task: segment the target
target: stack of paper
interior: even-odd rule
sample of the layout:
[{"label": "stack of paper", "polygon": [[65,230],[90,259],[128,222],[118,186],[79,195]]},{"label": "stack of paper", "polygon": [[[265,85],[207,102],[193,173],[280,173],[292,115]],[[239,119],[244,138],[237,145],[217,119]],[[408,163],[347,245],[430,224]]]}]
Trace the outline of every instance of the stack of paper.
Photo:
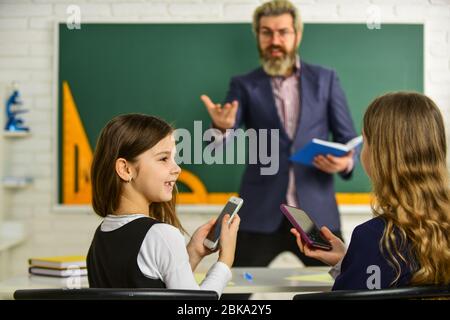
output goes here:
[{"label": "stack of paper", "polygon": [[29,274],[40,275],[58,277],[87,276],[86,261],[86,256],[54,256],[56,257],[51,257],[29,258]]}]

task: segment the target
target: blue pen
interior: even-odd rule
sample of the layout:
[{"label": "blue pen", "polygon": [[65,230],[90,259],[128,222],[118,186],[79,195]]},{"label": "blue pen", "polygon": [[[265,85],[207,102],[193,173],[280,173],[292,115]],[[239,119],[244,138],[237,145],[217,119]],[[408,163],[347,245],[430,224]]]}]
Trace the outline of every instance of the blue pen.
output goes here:
[{"label": "blue pen", "polygon": [[248,272],[244,272],[243,274],[243,278],[248,281],[252,281],[253,280],[253,276],[249,273]]}]

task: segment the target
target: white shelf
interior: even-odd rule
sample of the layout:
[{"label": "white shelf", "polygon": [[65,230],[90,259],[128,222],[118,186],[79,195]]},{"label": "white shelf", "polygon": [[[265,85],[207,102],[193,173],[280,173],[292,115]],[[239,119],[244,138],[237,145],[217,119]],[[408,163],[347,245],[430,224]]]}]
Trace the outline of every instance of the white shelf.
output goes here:
[{"label": "white shelf", "polygon": [[28,131],[3,131],[3,136],[7,138],[17,138],[30,136],[30,132]]},{"label": "white shelf", "polygon": [[13,177],[9,176],[7,177],[3,177],[1,181],[1,183],[4,188],[13,189],[18,189],[25,188],[30,185],[32,184],[33,180],[31,177]]},{"label": "white shelf", "polygon": [[[32,184],[34,178],[26,176],[2,176],[0,182],[1,186],[5,189],[11,189],[16,190],[25,188]],[[3,137],[7,139],[11,139],[24,138],[29,136],[32,134],[28,131],[13,131],[3,130]],[[3,157],[2,159],[3,161],[7,158]]]}]

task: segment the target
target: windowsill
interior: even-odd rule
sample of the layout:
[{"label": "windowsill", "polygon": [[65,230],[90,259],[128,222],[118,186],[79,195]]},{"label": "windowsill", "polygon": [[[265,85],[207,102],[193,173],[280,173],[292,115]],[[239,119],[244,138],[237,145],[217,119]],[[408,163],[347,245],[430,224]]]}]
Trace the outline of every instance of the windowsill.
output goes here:
[{"label": "windowsill", "polygon": [[[177,205],[176,207],[177,213],[182,215],[189,214],[210,214],[212,215],[219,214],[223,207],[223,205]],[[371,210],[369,205],[339,205],[339,212],[344,216],[371,216]],[[57,205],[52,208],[55,213],[72,213],[93,214],[92,207],[87,205]]]},{"label": "windowsill", "polygon": [[[216,214],[220,213],[220,212],[223,207],[222,205],[178,205],[176,209],[178,214],[188,214],[192,213],[201,214]],[[367,216],[371,216],[371,209],[369,205],[340,205],[339,208],[339,212],[344,216],[361,216],[359,215]]]}]

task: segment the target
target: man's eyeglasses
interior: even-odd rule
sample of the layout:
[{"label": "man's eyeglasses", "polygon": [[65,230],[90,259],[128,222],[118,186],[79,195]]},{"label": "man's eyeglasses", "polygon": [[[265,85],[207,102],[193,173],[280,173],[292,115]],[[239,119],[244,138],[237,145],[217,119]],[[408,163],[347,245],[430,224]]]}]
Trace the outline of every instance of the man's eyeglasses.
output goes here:
[{"label": "man's eyeglasses", "polygon": [[263,30],[259,30],[259,34],[262,40],[269,40],[273,38],[277,33],[280,38],[280,39],[284,40],[286,39],[295,33],[294,31],[287,29],[274,30],[266,29],[261,29]]}]

